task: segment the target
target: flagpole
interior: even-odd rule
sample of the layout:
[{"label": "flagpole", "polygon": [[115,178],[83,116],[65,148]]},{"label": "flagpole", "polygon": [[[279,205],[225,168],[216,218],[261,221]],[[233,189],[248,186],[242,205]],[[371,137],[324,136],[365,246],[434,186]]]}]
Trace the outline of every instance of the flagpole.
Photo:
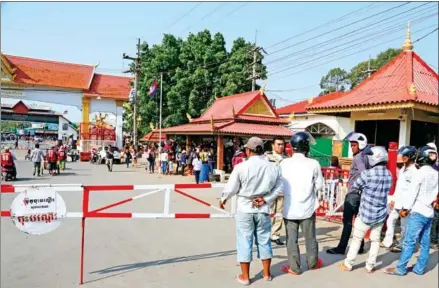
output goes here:
[{"label": "flagpole", "polygon": [[[163,72],[161,72],[160,75],[160,101],[159,123],[159,157],[161,157],[161,152],[162,148],[161,144],[162,136],[162,96],[163,88],[162,90],[163,78]],[[162,174],[162,170],[160,166],[159,169],[159,174]],[[161,164],[161,161],[158,162]]]}]

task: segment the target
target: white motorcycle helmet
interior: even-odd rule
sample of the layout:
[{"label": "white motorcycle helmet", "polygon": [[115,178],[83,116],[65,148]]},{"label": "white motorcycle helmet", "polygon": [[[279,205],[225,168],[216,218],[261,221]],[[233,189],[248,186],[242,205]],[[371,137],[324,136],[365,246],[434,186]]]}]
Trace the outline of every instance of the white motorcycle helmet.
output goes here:
[{"label": "white motorcycle helmet", "polygon": [[388,153],[386,149],[384,147],[380,146],[376,146],[372,147],[369,147],[365,152],[368,158],[369,166],[373,167],[381,163],[385,163],[385,165],[388,161]]},{"label": "white motorcycle helmet", "polygon": [[366,148],[368,143],[367,141],[367,137],[364,134],[360,133],[352,132],[348,134],[345,139],[346,139],[350,142],[357,142],[360,150],[362,150]]},{"label": "white motorcycle helmet", "polygon": [[426,145],[432,148],[436,151],[437,151],[437,147],[435,143],[433,142],[429,142],[431,143],[427,143]]}]

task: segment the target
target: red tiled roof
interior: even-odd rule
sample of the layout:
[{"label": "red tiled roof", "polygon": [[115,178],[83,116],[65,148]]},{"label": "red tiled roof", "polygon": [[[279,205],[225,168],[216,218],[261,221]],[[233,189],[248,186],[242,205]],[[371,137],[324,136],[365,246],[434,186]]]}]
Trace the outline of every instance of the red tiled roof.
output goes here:
[{"label": "red tiled roof", "polygon": [[282,124],[286,124],[290,123],[286,120],[281,118],[276,118],[268,116],[259,116],[243,115],[239,115],[234,117],[236,118],[234,119],[242,120],[259,122],[274,123]]},{"label": "red tiled roof", "polygon": [[77,89],[88,89],[94,72],[94,66],[90,65],[84,65],[37,59],[17,56],[7,55],[3,55],[13,68],[16,68],[14,83],[33,85],[53,87]]},{"label": "red tiled roof", "polygon": [[[309,105],[308,100],[304,100],[304,101],[297,102],[297,103],[282,107],[275,111],[279,114],[290,114],[294,112],[295,113],[307,113],[307,108]],[[312,105],[316,104],[321,103],[335,99],[337,99],[343,96],[343,92],[341,91],[336,91],[331,93],[320,96],[318,96],[312,99]]]},{"label": "red tiled roof", "polygon": [[[158,131],[155,130],[148,133],[139,140],[140,141],[142,142],[151,141],[155,142],[158,141],[160,134],[159,136],[159,131]],[[167,135],[164,133],[163,132],[161,136],[162,140],[166,140],[167,139]]]},{"label": "red tiled roof", "polygon": [[[381,68],[369,78],[352,90],[345,93],[340,97],[335,99],[323,102],[316,102],[308,106],[308,110],[362,106],[380,104],[399,103],[412,101],[429,105],[438,105],[438,74],[433,71],[415,52],[409,51],[404,51]],[[416,89],[416,95],[411,95],[409,91],[412,82]]]},{"label": "red tiled roof", "polygon": [[299,113],[306,113],[306,107],[308,104],[308,100],[304,100],[299,102],[276,109],[276,112],[280,115],[284,114]]},{"label": "red tiled roof", "polygon": [[263,136],[273,136],[290,137],[294,134],[291,130],[285,127],[274,125],[266,125],[258,124],[242,123],[236,122],[232,124],[219,129],[219,133],[242,134],[248,135]]},{"label": "red tiled roof", "polygon": [[[233,109],[235,112],[235,117],[239,116],[243,116],[244,111],[255,101],[260,98],[264,99],[270,107],[275,115],[276,116],[262,116],[256,121],[262,121],[266,122],[270,120],[266,118],[276,119],[278,116],[273,108],[264,94],[261,95],[261,91],[252,91],[244,93],[228,96],[217,99],[215,101],[199,118],[192,119],[191,123],[199,122],[210,121],[212,117],[215,120],[234,119],[233,114]],[[253,116],[251,115],[245,115],[248,116]]]},{"label": "red tiled roof", "polygon": [[100,96],[103,98],[107,98],[124,100],[128,100],[131,89],[131,78],[127,77],[108,75],[99,74],[95,74],[91,83],[90,88],[84,92],[85,95],[92,96]]},{"label": "red tiled roof", "polygon": [[214,124],[214,131],[210,123],[191,123],[164,129],[161,131],[165,131],[168,134],[180,134],[178,133],[187,134],[203,133],[216,134],[233,134],[244,135],[267,136],[277,136],[292,137],[292,131],[287,128],[277,125],[270,125],[247,123],[243,123],[232,121],[228,121],[230,122],[216,123]]}]

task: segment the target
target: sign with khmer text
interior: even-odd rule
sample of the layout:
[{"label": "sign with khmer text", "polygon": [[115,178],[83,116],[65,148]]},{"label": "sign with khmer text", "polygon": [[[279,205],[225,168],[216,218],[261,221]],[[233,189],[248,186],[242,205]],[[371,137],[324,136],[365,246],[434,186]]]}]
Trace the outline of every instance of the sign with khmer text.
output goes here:
[{"label": "sign with khmer text", "polygon": [[12,204],[10,210],[12,220],[16,227],[27,234],[36,235],[40,235],[48,233],[54,230],[60,226],[61,222],[66,217],[66,206],[64,201],[60,195],[53,189],[49,187],[40,187],[36,188],[30,188],[17,195]]}]

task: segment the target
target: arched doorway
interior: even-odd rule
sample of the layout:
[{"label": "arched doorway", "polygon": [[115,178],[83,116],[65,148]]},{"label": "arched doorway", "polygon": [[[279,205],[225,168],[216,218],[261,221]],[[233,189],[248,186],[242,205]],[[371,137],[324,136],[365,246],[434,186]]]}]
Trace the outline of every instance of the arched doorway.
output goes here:
[{"label": "arched doorway", "polygon": [[316,140],[316,145],[311,147],[309,156],[315,159],[319,162],[322,167],[326,167],[330,165],[330,159],[332,155],[332,147],[333,143],[332,142],[333,138],[336,134],[334,130],[330,127],[323,123],[319,122],[309,126],[304,129],[312,135],[313,135]]}]

